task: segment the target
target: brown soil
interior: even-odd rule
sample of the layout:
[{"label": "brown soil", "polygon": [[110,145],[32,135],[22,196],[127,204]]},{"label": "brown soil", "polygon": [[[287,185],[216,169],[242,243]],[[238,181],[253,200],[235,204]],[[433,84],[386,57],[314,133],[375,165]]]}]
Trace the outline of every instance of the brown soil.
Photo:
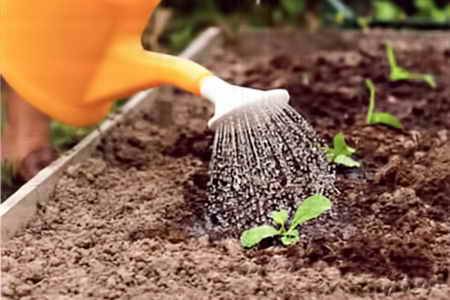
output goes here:
[{"label": "brown soil", "polygon": [[[309,35],[289,32],[285,33],[257,34],[239,39],[240,43],[214,51],[209,65],[222,76],[237,83],[262,88],[287,87],[292,95],[292,105],[308,119],[326,140],[341,130],[358,152],[356,156],[363,164],[362,168],[353,170],[338,168],[337,185],[341,194],[334,200],[334,211],[341,212],[335,217],[308,224],[300,229],[308,236],[294,247],[284,248],[270,243],[250,251],[243,251],[236,239],[210,240],[201,224],[202,205],[206,200],[207,171],[212,135],[205,127],[212,110],[203,100],[178,92],[168,92],[163,95],[155,109],[132,117],[104,139],[97,152],[85,162],[71,167],[61,179],[52,198],[39,207],[39,214],[25,231],[2,247],[2,295],[7,299],[448,299],[450,295],[450,102],[450,33],[431,36],[377,31],[369,34],[354,33]],[[391,39],[401,65],[414,70],[433,73],[438,79],[438,88],[432,89],[422,83],[402,82],[392,83],[387,80],[388,69],[383,46],[384,39]],[[363,82],[368,77],[373,79],[378,89],[377,109],[396,114],[405,126],[402,131],[380,126],[367,126],[364,122],[368,98]]]}]

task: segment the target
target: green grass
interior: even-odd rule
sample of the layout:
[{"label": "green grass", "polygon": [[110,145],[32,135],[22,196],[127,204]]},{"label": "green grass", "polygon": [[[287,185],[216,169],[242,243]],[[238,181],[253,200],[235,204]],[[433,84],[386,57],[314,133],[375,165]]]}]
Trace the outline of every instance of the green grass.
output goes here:
[{"label": "green grass", "polygon": [[51,133],[51,141],[53,146],[60,152],[66,151],[75,145],[91,132],[93,129],[93,127],[78,128],[60,123],[56,121],[52,121],[50,125]]}]

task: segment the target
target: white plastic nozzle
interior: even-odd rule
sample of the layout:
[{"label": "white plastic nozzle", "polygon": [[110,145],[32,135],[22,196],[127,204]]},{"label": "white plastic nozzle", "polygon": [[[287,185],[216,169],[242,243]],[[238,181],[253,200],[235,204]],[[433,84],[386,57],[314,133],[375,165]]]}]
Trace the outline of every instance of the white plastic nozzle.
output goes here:
[{"label": "white plastic nozzle", "polygon": [[228,83],[220,78],[213,76],[209,76],[201,81],[201,95],[210,100],[215,106],[215,113],[208,123],[209,128],[214,129],[228,116],[241,111],[252,106],[274,103],[283,104],[287,104],[290,97],[287,91],[282,89],[271,90],[265,91],[237,86]]}]

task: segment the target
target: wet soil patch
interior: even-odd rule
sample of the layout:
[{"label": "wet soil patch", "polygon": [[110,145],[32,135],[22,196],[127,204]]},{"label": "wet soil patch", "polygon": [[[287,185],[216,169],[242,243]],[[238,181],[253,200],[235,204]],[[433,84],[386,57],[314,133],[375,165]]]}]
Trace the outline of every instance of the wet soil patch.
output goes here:
[{"label": "wet soil patch", "polygon": [[[83,163],[71,166],[61,179],[51,199],[40,205],[38,215],[24,232],[2,246],[2,296],[13,299],[374,299],[449,299],[450,233],[450,39],[449,34],[419,35],[408,33],[374,31],[370,33],[325,33],[313,36],[292,32],[258,33],[240,38],[238,43],[213,51],[208,65],[228,80],[258,88],[287,88],[292,95],[291,105],[310,121],[323,138],[328,141],[338,132],[343,132],[358,151],[355,157],[364,165],[359,169],[337,168],[337,186],[340,193],[333,201],[333,213],[301,228],[302,241],[294,247],[284,248],[271,241],[254,250],[244,251],[235,239],[208,236],[202,224],[203,207],[207,198],[206,185],[212,133],[207,130],[206,123],[213,110],[205,101],[177,91],[163,93],[153,111],[137,113],[105,137],[94,155]],[[423,83],[388,82],[388,68],[383,43],[391,40],[401,65],[416,71],[433,73],[437,78],[438,88],[432,89]],[[362,82],[370,77],[378,88],[377,109],[395,114],[403,122],[404,130],[364,124],[369,96]]]}]

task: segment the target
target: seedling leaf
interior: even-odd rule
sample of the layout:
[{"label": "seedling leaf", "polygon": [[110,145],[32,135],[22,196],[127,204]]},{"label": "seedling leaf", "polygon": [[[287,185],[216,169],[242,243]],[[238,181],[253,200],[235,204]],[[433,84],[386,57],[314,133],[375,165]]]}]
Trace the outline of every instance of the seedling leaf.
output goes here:
[{"label": "seedling leaf", "polygon": [[283,227],[286,223],[288,219],[288,211],[286,210],[282,210],[278,211],[272,212],[271,216],[274,222],[279,225]]},{"label": "seedling leaf", "polygon": [[296,229],[294,229],[284,234],[281,238],[281,242],[286,246],[290,246],[296,243],[300,240],[299,233],[300,232]]},{"label": "seedling leaf", "polygon": [[362,165],[360,163],[352,159],[351,157],[343,155],[338,155],[334,160],[335,163],[338,164],[343,165],[347,167],[353,168],[354,167],[358,168]]},{"label": "seedling leaf", "polygon": [[437,86],[434,76],[430,74],[426,74],[423,76],[423,80],[429,84],[432,88],[436,88]]},{"label": "seedling leaf", "polygon": [[355,153],[356,151],[355,149],[351,147],[346,144],[345,137],[343,133],[337,133],[333,140],[334,152],[339,155],[351,155]]},{"label": "seedling leaf", "polygon": [[327,210],[331,208],[331,201],[323,195],[317,194],[307,198],[303,202],[298,208],[294,216],[294,218],[289,230],[287,231],[289,232],[295,229],[299,225],[304,223],[309,220],[316,218],[320,215]]},{"label": "seedling leaf", "polygon": [[424,74],[411,72],[399,66],[398,66],[394,51],[392,47],[386,42],[386,52],[388,60],[390,66],[390,70],[389,81],[397,81],[410,80],[423,81],[428,84],[432,88],[436,88],[437,86],[436,82],[433,75],[429,74]]},{"label": "seedling leaf", "polygon": [[412,79],[419,80],[421,80],[427,83],[429,86],[433,88],[433,89],[437,87],[437,84],[433,75],[429,74],[425,74],[413,73],[411,75]]},{"label": "seedling leaf", "polygon": [[360,163],[352,159],[350,156],[356,152],[356,149],[351,147],[346,144],[344,135],[342,133],[338,133],[333,139],[333,148],[328,148],[326,151],[327,157],[329,161],[349,167],[359,167]]},{"label": "seedling leaf", "polygon": [[246,248],[250,248],[253,247],[258,244],[264,239],[276,236],[280,234],[279,230],[278,230],[273,227],[269,225],[264,225],[253,228],[252,228],[243,232],[240,239],[241,245]]},{"label": "seedling leaf", "polygon": [[370,93],[368,113],[367,116],[367,122],[369,125],[380,124],[390,126],[398,129],[402,128],[402,125],[398,118],[388,113],[384,112],[375,112],[375,104],[376,90],[372,80],[368,79],[365,82],[368,89]]},{"label": "seedling leaf", "polygon": [[375,113],[372,115],[371,124],[381,124],[390,126],[401,130],[402,126],[399,120],[394,116],[388,113],[384,113],[380,112],[379,113]]}]

